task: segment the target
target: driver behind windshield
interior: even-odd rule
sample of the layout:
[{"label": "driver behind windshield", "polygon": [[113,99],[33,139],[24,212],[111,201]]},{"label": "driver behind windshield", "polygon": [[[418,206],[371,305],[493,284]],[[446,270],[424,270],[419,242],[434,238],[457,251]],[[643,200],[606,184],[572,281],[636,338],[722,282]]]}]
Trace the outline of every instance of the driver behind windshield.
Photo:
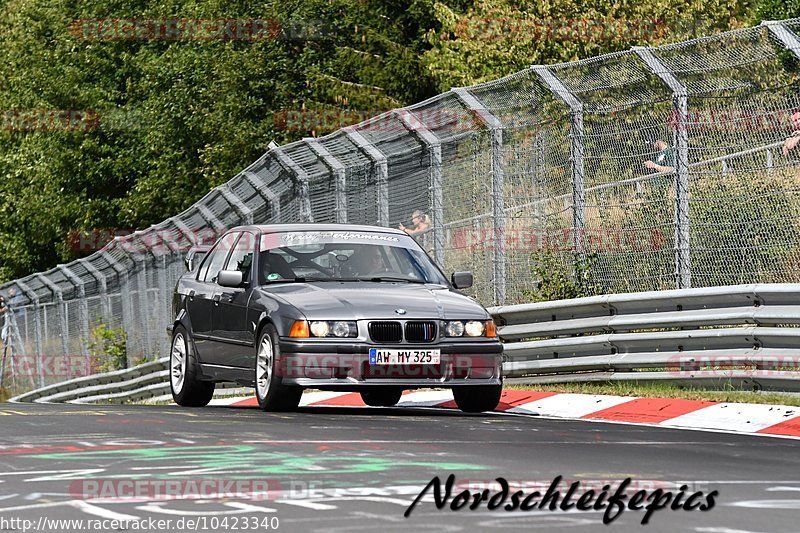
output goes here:
[{"label": "driver behind windshield", "polygon": [[379,247],[368,245],[357,248],[347,262],[349,269],[353,275],[359,277],[380,276],[388,271]]}]

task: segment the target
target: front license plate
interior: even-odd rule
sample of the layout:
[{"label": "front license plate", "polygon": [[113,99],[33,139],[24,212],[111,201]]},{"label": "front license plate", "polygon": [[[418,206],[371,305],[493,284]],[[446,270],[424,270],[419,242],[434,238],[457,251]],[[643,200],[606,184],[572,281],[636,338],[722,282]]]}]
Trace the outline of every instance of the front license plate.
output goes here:
[{"label": "front license plate", "polygon": [[422,350],[412,349],[408,350],[404,349],[389,349],[371,348],[369,351],[369,361],[370,365],[395,365],[418,364],[440,364],[440,349],[428,349]]}]

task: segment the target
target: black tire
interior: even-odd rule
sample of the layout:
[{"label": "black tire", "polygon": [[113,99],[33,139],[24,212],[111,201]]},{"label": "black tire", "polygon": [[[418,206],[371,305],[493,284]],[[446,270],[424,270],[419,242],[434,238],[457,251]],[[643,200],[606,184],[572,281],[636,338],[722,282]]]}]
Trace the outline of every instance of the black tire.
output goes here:
[{"label": "black tire", "polygon": [[398,388],[390,387],[382,388],[373,388],[366,390],[362,390],[360,393],[362,399],[365,404],[369,406],[382,407],[388,407],[395,406],[400,400],[403,390]]},{"label": "black tire", "polygon": [[280,349],[277,332],[272,324],[267,324],[261,330],[256,344],[255,381],[256,395],[260,409],[267,411],[288,411],[297,410],[303,391],[302,387],[288,386],[281,383],[281,378],[277,374],[278,364],[277,362],[280,358]]},{"label": "black tire", "polygon": [[198,366],[196,358],[189,349],[189,338],[186,329],[179,325],[174,328],[169,362],[171,393],[176,404],[186,407],[204,407],[210,402],[214,394],[215,386],[213,382],[202,381],[198,380]]},{"label": "black tire", "polygon": [[455,401],[460,410],[469,413],[477,413],[495,410],[498,405],[502,392],[502,385],[470,385],[466,386],[453,387],[453,393]]}]

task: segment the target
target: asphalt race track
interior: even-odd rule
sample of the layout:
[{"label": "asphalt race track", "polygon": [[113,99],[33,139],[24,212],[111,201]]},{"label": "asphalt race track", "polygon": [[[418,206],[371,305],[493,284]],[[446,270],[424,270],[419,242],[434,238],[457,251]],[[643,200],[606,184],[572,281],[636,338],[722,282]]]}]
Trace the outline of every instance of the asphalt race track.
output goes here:
[{"label": "asphalt race track", "polygon": [[[795,532],[800,528],[800,456],[796,440],[549,419],[502,414],[466,415],[456,411],[425,409],[380,409],[309,407],[291,414],[266,414],[252,408],[210,407],[190,410],[173,406],[101,406],[6,404],[0,405],[0,520],[30,520],[29,530],[47,525],[39,519],[129,519],[232,518],[260,520],[258,530],[300,531],[458,531],[535,529],[549,531],[691,531],[712,533]],[[485,503],[475,510],[436,509],[432,497],[420,502],[408,519],[402,513],[433,476],[444,478],[453,473],[461,490],[501,476],[513,484],[549,485],[554,477],[600,485],[632,477],[637,488],[677,490],[679,485],[691,482],[692,490],[719,491],[715,507],[708,512],[660,510],[645,527],[640,524],[644,512],[626,511],[609,527],[602,526],[603,511],[488,510]],[[252,498],[246,495],[216,499],[126,498],[97,487],[121,488],[121,482],[135,479],[154,487],[157,480],[179,480],[184,486],[193,480],[241,481],[243,487],[269,486],[268,497]],[[0,530],[23,530],[19,523],[0,523]],[[245,522],[230,522],[227,531],[241,531]],[[227,530],[218,522],[217,531]]]}]

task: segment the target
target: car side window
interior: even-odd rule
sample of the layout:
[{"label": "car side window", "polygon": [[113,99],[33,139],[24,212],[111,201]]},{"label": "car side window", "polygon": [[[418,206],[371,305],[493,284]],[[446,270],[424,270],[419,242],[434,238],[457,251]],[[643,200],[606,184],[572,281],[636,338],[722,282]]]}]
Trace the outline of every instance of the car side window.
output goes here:
[{"label": "car side window", "polygon": [[227,235],[221,239],[207,256],[200,269],[198,276],[198,280],[211,283],[215,283],[219,272],[222,268],[231,250],[233,244],[239,236],[239,232]]},{"label": "car side window", "polygon": [[224,270],[237,270],[242,272],[244,281],[249,279],[253,260],[253,252],[255,244],[255,236],[251,233],[247,232],[243,232],[236,243],[232,252],[228,260],[225,265]]}]

